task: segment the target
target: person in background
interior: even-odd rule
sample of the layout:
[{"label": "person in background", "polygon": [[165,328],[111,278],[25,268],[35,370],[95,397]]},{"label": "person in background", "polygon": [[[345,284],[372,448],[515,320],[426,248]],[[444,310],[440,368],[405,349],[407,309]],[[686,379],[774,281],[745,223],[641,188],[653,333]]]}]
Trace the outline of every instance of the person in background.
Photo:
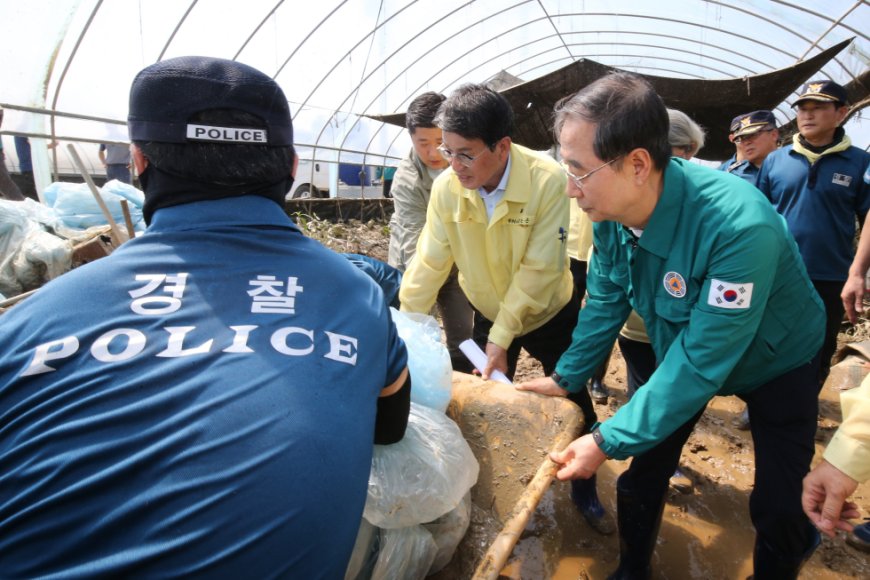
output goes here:
[{"label": "person in background", "polygon": [[0,568],[7,578],[134,577],[343,578],[352,552],[365,502],[374,444],[401,441],[407,426],[411,387],[405,350],[378,285],[345,258],[304,235],[286,215],[283,204],[297,167],[291,114],[284,93],[270,76],[239,62],[205,57],[178,57],[147,66],[132,81],[128,120],[133,159],[144,186],[146,232],[117,248],[111,255],[68,272],[4,314],[0,368]]},{"label": "person in background", "polygon": [[855,503],[847,501],[860,483],[870,479],[870,376],[867,376],[858,388],[842,392],[840,397],[843,414],[843,420],[824,452],[823,460],[804,478],[802,500],[805,513],[821,532],[832,538],[838,529],[849,532],[847,543],[864,552],[870,552],[870,522],[853,527],[847,520],[861,515]]},{"label": "person in background", "polygon": [[[570,267],[577,295],[581,297],[581,305],[586,292],[586,278],[588,266],[588,258],[592,245],[592,223],[582,210],[575,204],[570,204],[567,250],[570,261]],[[602,404],[607,404],[609,397],[609,392],[603,381],[610,361],[609,356],[598,368],[590,379],[588,386],[590,396],[595,403]]]},{"label": "person in background", "polygon": [[766,157],[778,147],[779,134],[775,117],[771,111],[765,110],[756,111],[739,115],[732,120],[729,138],[735,144],[740,160],[736,156],[719,167],[719,169],[738,176],[755,185],[761,167]]},{"label": "person in background", "polygon": [[[570,344],[570,335],[580,308],[580,298],[575,292],[566,250],[569,213],[565,174],[550,156],[512,143],[513,111],[507,99],[486,86],[469,84],[459,87],[441,104],[435,121],[442,131],[443,144],[438,149],[451,166],[435,180],[415,255],[403,276],[400,292],[401,310],[428,314],[442,285],[457,266],[460,286],[474,309],[473,338],[488,357],[482,376],[484,380],[497,369],[512,379],[522,347],[548,371],[552,371],[562,351]],[[613,533],[614,523],[599,501],[594,479],[572,484],[572,498],[589,524],[600,533]],[[583,410],[585,431],[596,421],[595,409],[586,388],[571,398]]]},{"label": "person in background", "polygon": [[[23,184],[22,189],[22,193],[33,200],[38,201],[33,168],[31,144],[28,137],[20,136],[15,136],[14,141],[17,155],[19,159],[19,171],[20,169]],[[49,144],[49,148],[53,148],[54,144]]]},{"label": "person in background", "polygon": [[848,97],[844,88],[831,80],[816,80],[805,84],[796,102],[798,133],[794,135],[792,144],[773,152],[765,159],[757,180],[757,186],[784,218],[799,247],[808,273],[826,309],[827,320],[824,344],[820,360],[819,385],[823,385],[828,375],[844,313],[841,293],[852,262],[856,218],[862,225],[870,204],[870,186],[864,180],[870,161],[870,153],[853,146],[841,125],[848,112]]},{"label": "person in background", "polygon": [[128,145],[110,143],[106,144],[100,144],[98,154],[100,160],[106,170],[106,180],[117,180],[127,184],[131,183],[130,168],[130,149]]},{"label": "person in background", "polygon": [[[24,197],[18,186],[14,182],[9,174],[5,164],[5,155],[3,151],[2,139],[0,139],[0,197],[12,201],[22,201]],[[0,126],[2,126],[4,111],[0,106]]]},{"label": "person in background", "polygon": [[589,256],[592,246],[592,223],[584,212],[575,204],[569,204],[569,224],[567,244],[567,252],[570,262],[570,268],[577,296],[584,297],[586,292],[586,280]]},{"label": "person in background", "polygon": [[[867,293],[867,274],[870,269],[870,236],[862,235],[859,240],[856,252],[848,271],[848,277],[841,291],[841,299],[846,316],[852,324],[858,324],[858,316],[865,313],[864,300]],[[866,187],[870,187],[870,166],[869,164],[862,178]]]},{"label": "person in background", "polygon": [[557,397],[580,391],[589,375],[605,356],[633,308],[643,319],[659,364],[648,380],[613,416],[550,457],[561,466],[556,476],[561,480],[591,477],[608,458],[634,458],[617,480],[617,515],[620,539],[620,562],[612,578],[648,578],[670,477],[678,465],[681,450],[712,396],[738,395],[750,405],[755,456],[755,481],[749,504],[755,530],[754,573],[756,578],[794,578],[819,543],[819,536],[801,508],[801,483],[812,461],[818,404],[817,367],[824,326],[824,309],[807,276],[797,248],[784,223],[757,189],[744,181],[673,156],[668,139],[668,115],[663,102],[643,77],[620,71],[597,80],[560,104],[555,113],[555,130],[571,182],[568,191],[594,222],[594,252],[587,280],[587,300],[577,322],[571,346],[563,353],[552,376],[531,380],[517,387]]},{"label": "person in background", "polygon": [[742,146],[742,142],[737,144],[734,140],[734,133],[738,130],[740,126],[738,121],[740,116],[733,118],[729,127],[728,140],[735,145],[735,154],[721,164],[717,169],[721,171],[726,171],[730,168],[735,169],[741,165],[744,160],[744,155]]},{"label": "person in background", "polygon": [[[830,535],[830,522],[838,522],[838,503],[850,495],[859,481],[865,481],[870,478],[867,468],[870,464],[870,394],[870,381],[865,380],[860,389],[841,394],[841,404],[843,412],[843,422],[825,452],[825,459],[805,481],[804,500],[805,510],[813,511],[816,515],[810,515],[811,519],[817,520],[819,509],[824,506],[823,514],[827,522],[819,528]],[[857,324],[859,315],[864,314],[863,300],[866,293],[866,278],[870,265],[870,235],[862,235],[853,261],[850,266],[847,280],[840,294],[846,315],[852,324]],[[847,538],[847,543],[860,550],[870,553],[870,521],[854,527]],[[807,501],[808,487],[818,494],[808,508]],[[870,185],[870,166],[863,175],[864,185]],[[832,489],[831,499],[830,505],[826,500],[828,496],[827,487]]]},{"label": "person in background", "polygon": [[397,168],[392,166],[387,166],[382,168],[382,194],[384,198],[391,198],[392,196],[391,190],[393,181]]},{"label": "person in background", "polygon": [[[388,263],[404,273],[414,256],[420,234],[425,224],[433,180],[448,167],[448,162],[437,149],[442,143],[442,130],[433,123],[439,107],[445,99],[444,95],[433,92],[426,92],[413,99],[406,113],[406,127],[411,137],[412,147],[408,154],[400,163],[396,171],[391,192],[393,199],[394,211],[390,221],[390,234]],[[438,292],[436,302],[444,331],[453,370],[471,374],[473,367],[459,348],[459,344],[472,336],[473,311],[458,281],[458,271],[454,266]]]},{"label": "person in background", "polygon": [[[729,139],[734,143],[737,149],[736,157],[721,165],[719,170],[734,174],[755,185],[764,159],[777,148],[779,133],[773,113],[767,110],[761,110],[739,115],[732,120],[730,127]],[[731,421],[738,430],[749,430],[750,424],[748,409],[744,407],[743,411]]]},{"label": "person in background", "polygon": [[352,264],[363,272],[376,282],[383,292],[385,301],[391,307],[398,309],[399,305],[398,294],[401,283],[402,275],[397,269],[381,261],[366,255],[351,253],[343,253],[342,255]]},{"label": "person in background", "polygon": [[[632,310],[617,339],[619,347],[625,361],[627,374],[627,389],[629,398],[648,381],[657,366],[656,357],[642,319],[636,311]],[[668,108],[669,124],[668,140],[672,156],[688,160],[692,159],[703,146],[705,141],[705,131],[687,115],[681,111]],[[679,465],[669,480],[670,486],[681,493],[691,493],[694,488],[693,482]]]}]

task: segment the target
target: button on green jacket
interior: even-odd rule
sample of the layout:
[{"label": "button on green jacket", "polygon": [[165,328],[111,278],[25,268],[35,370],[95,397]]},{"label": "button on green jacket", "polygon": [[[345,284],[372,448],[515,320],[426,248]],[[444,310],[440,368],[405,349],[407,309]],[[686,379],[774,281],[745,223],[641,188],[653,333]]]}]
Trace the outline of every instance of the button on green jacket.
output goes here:
[{"label": "button on green jacket", "polygon": [[758,190],[741,178],[673,158],[665,170],[664,190],[640,239],[616,222],[601,222],[594,225],[594,250],[587,279],[588,297],[573,335],[572,345],[562,356],[556,368],[568,390],[578,391],[609,351],[632,307],[644,319],[659,365],[648,383],[601,428],[606,455],[621,459],[644,452],[668,436],[703,407],[713,396],[745,393],[809,361],[821,347],[825,318],[824,307],[810,282],[794,240],[781,217]]}]

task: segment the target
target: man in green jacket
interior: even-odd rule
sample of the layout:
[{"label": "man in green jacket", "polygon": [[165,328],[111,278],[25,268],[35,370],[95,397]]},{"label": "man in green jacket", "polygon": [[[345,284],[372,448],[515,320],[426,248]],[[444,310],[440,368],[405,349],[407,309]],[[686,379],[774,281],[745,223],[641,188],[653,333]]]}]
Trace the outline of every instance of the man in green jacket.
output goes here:
[{"label": "man in green jacket", "polygon": [[709,400],[715,395],[737,395],[749,404],[756,458],[755,486],[750,499],[750,512],[756,532],[755,578],[793,578],[818,543],[820,537],[800,508],[801,478],[808,472],[814,449],[818,393],[816,374],[825,318],[824,309],[809,280],[796,245],[785,224],[760,192],[742,179],[670,157],[667,113],[663,102],[644,79],[624,72],[602,78],[568,99],[556,110],[556,130],[569,180],[568,192],[594,222],[594,249],[587,281],[588,297],[569,346],[558,362],[553,375],[526,383],[521,388],[561,397],[580,389],[610,347],[632,308],[643,318],[659,365],[647,383],[611,418],[551,457],[560,464],[559,479],[589,478],[606,459],[635,457],[616,485],[621,562],[613,578],[648,578],[669,479],[678,463],[680,451]]}]

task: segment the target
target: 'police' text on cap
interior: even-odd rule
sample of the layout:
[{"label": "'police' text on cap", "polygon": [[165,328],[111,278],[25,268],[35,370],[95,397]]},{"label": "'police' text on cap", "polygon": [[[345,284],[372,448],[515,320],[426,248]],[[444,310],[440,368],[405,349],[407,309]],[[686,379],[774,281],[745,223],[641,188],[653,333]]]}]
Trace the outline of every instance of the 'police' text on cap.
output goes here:
[{"label": "'police' text on cap", "polygon": [[[235,61],[206,57],[180,57],[160,62],[143,69],[136,77],[131,88],[128,121],[130,140],[178,143],[205,141],[232,144],[259,144],[278,147],[293,146],[292,120],[287,100],[282,90],[274,80],[256,69]],[[246,112],[262,120],[262,125],[254,127],[223,127],[192,123],[191,119],[195,114],[212,109],[231,109]]]}]

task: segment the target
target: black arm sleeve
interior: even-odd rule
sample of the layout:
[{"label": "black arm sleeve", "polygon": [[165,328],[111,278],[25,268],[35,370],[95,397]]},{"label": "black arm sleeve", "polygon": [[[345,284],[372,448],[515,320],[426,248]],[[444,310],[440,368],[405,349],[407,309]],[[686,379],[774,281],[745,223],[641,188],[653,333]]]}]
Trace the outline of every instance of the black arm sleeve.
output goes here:
[{"label": "black arm sleeve", "polygon": [[409,372],[403,385],[397,392],[385,397],[379,397],[377,403],[377,411],[374,438],[374,444],[387,445],[400,441],[404,436],[407,425],[410,408],[411,376]]}]

